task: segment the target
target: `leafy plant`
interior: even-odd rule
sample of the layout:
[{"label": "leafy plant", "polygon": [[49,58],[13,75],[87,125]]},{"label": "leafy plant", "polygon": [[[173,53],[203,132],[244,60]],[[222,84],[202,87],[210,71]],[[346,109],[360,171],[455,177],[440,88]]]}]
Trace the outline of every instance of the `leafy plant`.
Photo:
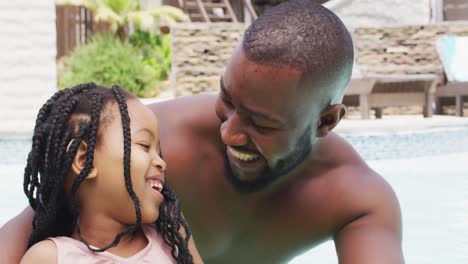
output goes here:
[{"label": "leafy plant", "polygon": [[106,35],[96,35],[89,40],[87,44],[77,48],[64,60],[64,68],[59,83],[60,88],[70,87],[76,84],[93,81],[101,85],[110,86],[117,84],[132,93],[138,96],[143,96],[147,90],[153,89],[157,81],[155,70],[142,60],[141,51],[117,38]]},{"label": "leafy plant", "polygon": [[102,21],[108,23],[113,34],[116,34],[124,40],[127,36],[126,28],[129,23],[135,28],[154,33],[161,27],[165,26],[169,26],[173,23],[179,21],[188,21],[188,17],[181,9],[166,5],[160,5],[142,9],[138,0],[57,0],[57,5],[80,5],[84,6],[92,11],[96,21]]},{"label": "leafy plant", "polygon": [[[167,79],[171,66],[170,34],[161,35],[161,28],[177,21],[183,21],[188,19],[181,9],[163,5],[142,9],[138,0],[58,0],[57,4],[67,5],[71,4],[84,6],[92,10],[95,20],[105,22],[110,25],[111,33],[127,43],[126,48],[134,47],[131,56],[126,52],[125,56],[132,58],[132,64],[138,64],[136,58],[139,57],[139,65],[144,67],[144,71],[139,72],[134,75],[135,80],[131,83],[132,76],[127,75],[119,76],[107,76],[116,69],[110,67],[102,69],[94,65],[92,69],[85,68],[82,62],[93,63],[101,57],[106,55],[109,61],[121,62],[111,56],[113,51],[100,52],[97,46],[105,44],[88,43],[81,49],[85,51],[74,52],[66,62],[65,69],[59,81],[59,87],[71,85],[87,78],[92,80],[99,81],[106,85],[112,80],[118,79],[120,84],[139,96],[155,96],[159,90],[147,88],[145,82],[156,84]],[[90,73],[90,70],[102,71],[106,74],[98,77],[96,73]],[[112,44],[110,49],[121,49],[122,42],[118,45]],[[128,24],[132,25],[133,31],[128,38]],[[125,82],[130,85],[124,85],[123,80],[117,78],[125,78]],[[125,52],[121,52],[115,55],[123,56]],[[83,58],[86,56],[94,56],[97,58]],[[136,88],[137,84],[146,87]],[[77,52],[81,55],[73,55]],[[97,42],[106,42],[102,40]]]},{"label": "leafy plant", "polygon": [[160,81],[166,80],[169,73],[171,69],[171,55],[170,36],[169,34],[161,35],[157,35],[147,32],[140,30],[136,30],[130,37],[129,41],[133,46],[138,48],[141,50],[143,58],[143,63],[148,66],[152,67],[156,74],[156,78]]}]

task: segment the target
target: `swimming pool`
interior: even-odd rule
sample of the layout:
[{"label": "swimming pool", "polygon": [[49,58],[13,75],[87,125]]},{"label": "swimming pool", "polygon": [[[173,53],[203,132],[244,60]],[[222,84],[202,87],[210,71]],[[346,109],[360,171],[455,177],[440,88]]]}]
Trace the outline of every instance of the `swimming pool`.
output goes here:
[{"label": "swimming pool", "polygon": [[[368,162],[371,167],[383,176],[392,186],[397,194],[402,209],[403,225],[403,247],[406,263],[415,264],[449,264],[468,263],[468,127],[459,129],[441,130],[412,133],[390,134],[380,134],[356,136],[345,136]],[[290,264],[307,264],[311,263],[330,264],[338,264],[333,242],[328,242],[292,260]]]},{"label": "swimming pool", "polygon": [[[355,135],[343,135],[368,162],[371,167],[382,175],[393,187],[400,201],[403,217],[403,245],[406,262],[411,264],[454,263],[468,263],[468,127],[457,129],[442,129],[410,133]],[[2,180],[0,187],[0,225],[21,211],[27,204],[22,188],[22,178],[24,166],[30,142],[26,140],[10,140],[0,139],[0,176]],[[337,263],[333,242],[328,242],[307,252],[291,261],[290,264],[308,263],[333,264]]]}]

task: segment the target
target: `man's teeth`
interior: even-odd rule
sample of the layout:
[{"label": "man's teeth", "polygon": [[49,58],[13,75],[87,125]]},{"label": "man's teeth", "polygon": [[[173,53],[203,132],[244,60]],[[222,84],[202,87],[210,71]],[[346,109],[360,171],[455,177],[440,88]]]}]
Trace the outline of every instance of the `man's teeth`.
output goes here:
[{"label": "man's teeth", "polygon": [[237,158],[244,161],[249,161],[254,160],[260,157],[256,154],[249,154],[240,152],[235,150],[231,148],[230,149],[231,153]]}]

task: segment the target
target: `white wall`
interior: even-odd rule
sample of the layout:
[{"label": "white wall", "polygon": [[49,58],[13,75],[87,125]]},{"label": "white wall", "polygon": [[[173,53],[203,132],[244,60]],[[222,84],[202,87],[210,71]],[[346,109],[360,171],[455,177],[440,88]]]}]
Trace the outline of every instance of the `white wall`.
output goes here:
[{"label": "white wall", "polygon": [[27,132],[31,133],[34,125],[35,118],[40,107],[56,90],[56,66],[55,62],[56,48],[55,0],[1,0],[0,5],[0,135],[13,133],[14,134]]},{"label": "white wall", "polygon": [[430,22],[431,16],[431,0],[345,0],[332,0],[324,4],[324,5],[335,12],[343,21],[349,29],[368,26],[388,26],[414,24],[426,24]]}]

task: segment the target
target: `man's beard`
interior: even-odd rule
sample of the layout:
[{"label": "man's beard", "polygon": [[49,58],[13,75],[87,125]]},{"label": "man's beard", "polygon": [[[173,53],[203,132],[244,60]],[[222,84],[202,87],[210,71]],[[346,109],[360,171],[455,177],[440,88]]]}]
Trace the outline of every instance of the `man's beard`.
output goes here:
[{"label": "man's beard", "polygon": [[311,133],[312,127],[308,126],[303,134],[299,139],[292,153],[289,154],[285,157],[278,161],[277,165],[273,168],[267,166],[260,174],[260,176],[253,180],[243,180],[232,170],[230,162],[226,152],[225,151],[224,173],[228,180],[238,192],[248,194],[260,191],[270,185],[283,175],[286,175],[303,162],[307,157],[311,149]]}]

